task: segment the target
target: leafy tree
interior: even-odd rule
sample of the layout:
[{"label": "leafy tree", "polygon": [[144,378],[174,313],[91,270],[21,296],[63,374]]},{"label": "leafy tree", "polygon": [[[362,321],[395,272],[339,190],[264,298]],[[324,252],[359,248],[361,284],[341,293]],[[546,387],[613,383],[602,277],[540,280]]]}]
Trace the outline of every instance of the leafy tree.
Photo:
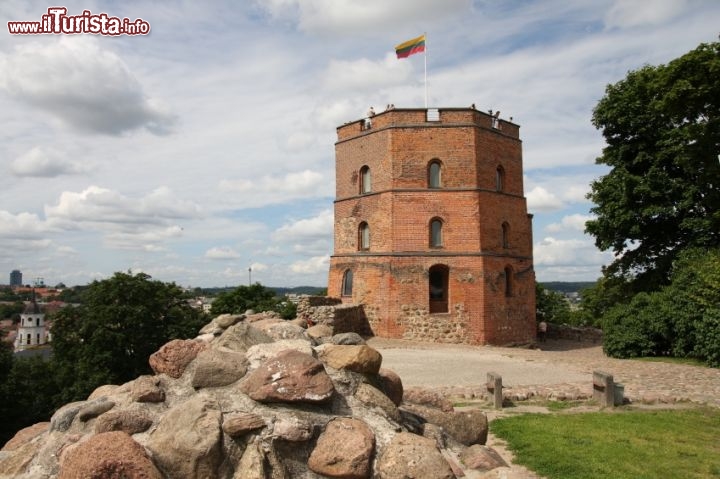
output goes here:
[{"label": "leafy tree", "polygon": [[24,309],[24,303],[20,301],[8,304],[0,304],[0,319],[12,319],[15,321],[19,321],[19,316]]},{"label": "leafy tree", "polygon": [[636,294],[629,303],[622,303],[608,310],[603,319],[604,339],[604,348],[607,354],[618,357],[659,356],[668,355],[699,358],[712,366],[720,367],[720,281],[720,248],[710,250],[694,249],[684,251],[674,263],[671,276],[671,284],[656,292]]},{"label": "leafy tree", "polygon": [[538,322],[543,321],[560,324],[565,324],[571,322],[571,314],[570,307],[563,294],[546,288],[536,281],[536,317]]},{"label": "leafy tree", "polygon": [[590,210],[597,216],[586,224],[586,231],[595,237],[595,243],[602,250],[612,250],[617,257],[605,274],[612,276],[632,275],[635,283],[647,290],[655,290],[668,282],[670,270],[680,251],[689,247],[712,247],[720,245],[720,163],[717,158],[720,147],[720,43],[704,44],[666,65],[649,66],[630,72],[624,80],[607,87],[606,93],[594,110],[593,123],[603,134],[607,144],[596,163],[610,166],[610,172],[592,183],[588,197],[597,205]]},{"label": "leafy tree", "polygon": [[[231,291],[221,293],[217,296],[212,305],[212,314],[215,315],[228,313],[235,314],[240,314],[249,309],[259,312],[266,311],[274,311],[281,312],[285,307],[282,300],[278,298],[273,290],[258,283],[248,286],[242,285]],[[286,315],[290,313],[291,307],[287,307]]]},{"label": "leafy tree", "polygon": [[193,308],[183,299],[184,293],[176,284],[153,281],[148,275],[141,273],[135,274],[118,272],[110,279],[94,282],[84,291],[82,305],[61,309],[54,318],[52,343],[55,360],[58,364],[58,375],[66,386],[67,399],[82,398],[99,385],[111,383],[122,383],[149,372],[148,357],[170,339],[193,337],[206,321],[204,314]]},{"label": "leafy tree", "polygon": [[62,385],[57,374],[56,366],[53,361],[48,361],[39,356],[24,358],[15,358],[12,362],[12,366],[6,377],[0,383],[0,415],[3,419],[0,423],[0,445],[5,443],[20,429],[42,421],[48,421],[55,410],[65,402],[61,396]]}]

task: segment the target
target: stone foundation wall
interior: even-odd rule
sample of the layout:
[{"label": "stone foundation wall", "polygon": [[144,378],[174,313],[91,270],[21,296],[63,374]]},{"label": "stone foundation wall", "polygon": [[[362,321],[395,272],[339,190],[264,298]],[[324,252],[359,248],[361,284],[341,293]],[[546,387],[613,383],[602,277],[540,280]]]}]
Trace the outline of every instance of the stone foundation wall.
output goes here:
[{"label": "stone foundation wall", "polygon": [[324,324],[333,328],[334,334],[350,332],[355,332],[364,336],[372,336],[373,334],[367,319],[362,305],[350,304],[342,304],[341,300],[337,298],[314,296],[304,296],[300,298],[297,309],[297,317],[305,320],[312,324]]},{"label": "stone foundation wall", "polygon": [[548,324],[547,337],[551,339],[559,339],[600,344],[603,342],[603,333],[600,329],[589,327],[579,327],[562,324],[557,324],[552,323]]}]

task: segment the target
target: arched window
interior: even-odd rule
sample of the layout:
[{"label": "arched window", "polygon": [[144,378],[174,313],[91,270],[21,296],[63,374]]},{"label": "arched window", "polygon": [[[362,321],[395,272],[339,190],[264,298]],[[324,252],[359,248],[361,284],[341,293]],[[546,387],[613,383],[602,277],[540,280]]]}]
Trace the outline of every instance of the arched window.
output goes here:
[{"label": "arched window", "polygon": [[352,291],[353,275],[352,270],[347,269],[344,273],[342,281],[342,287],[341,296],[352,296]]},{"label": "arched window", "polygon": [[502,225],[502,238],[501,240],[502,244],[502,248],[506,249],[509,248],[509,224],[505,221]]},{"label": "arched window", "polygon": [[370,193],[372,190],[371,175],[369,166],[363,166],[360,170],[360,194]]},{"label": "arched window", "polygon": [[40,318],[38,318],[40,317],[36,318],[36,326],[38,326],[39,328],[40,324]]},{"label": "arched window", "polygon": [[504,191],[504,178],[505,174],[504,170],[502,166],[498,166],[496,170],[496,191]]},{"label": "arched window", "polygon": [[437,218],[433,218],[430,223],[430,247],[443,247],[443,242],[442,231],[443,223],[441,219]]},{"label": "arched window", "polygon": [[433,189],[441,188],[442,184],[442,179],[441,175],[442,171],[441,164],[439,160],[434,160],[429,163],[428,168],[428,188],[435,188]]},{"label": "arched window", "polygon": [[430,313],[448,313],[448,285],[449,269],[444,265],[434,265],[429,270],[428,280],[429,284],[429,309]]},{"label": "arched window", "polygon": [[370,228],[366,222],[362,222],[359,226],[358,233],[358,245],[360,250],[368,250],[370,247]]},{"label": "arched window", "polygon": [[513,293],[512,289],[513,283],[513,272],[511,267],[510,266],[506,266],[504,271],[505,273],[505,295],[509,297]]}]

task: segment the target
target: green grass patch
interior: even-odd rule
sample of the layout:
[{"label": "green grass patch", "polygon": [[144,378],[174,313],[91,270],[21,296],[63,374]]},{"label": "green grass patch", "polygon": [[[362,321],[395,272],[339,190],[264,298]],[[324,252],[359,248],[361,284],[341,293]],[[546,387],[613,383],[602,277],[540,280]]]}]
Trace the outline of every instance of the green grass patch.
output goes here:
[{"label": "green grass patch", "polygon": [[491,423],[490,428],[495,435],[506,441],[515,455],[515,461],[550,479],[568,479],[607,478],[619,479],[720,478],[720,409],[691,409],[667,411],[625,411],[570,414],[527,414],[497,419]]},{"label": "green grass patch", "polygon": [[561,411],[569,409],[580,406],[580,405],[587,404],[587,402],[575,401],[555,401],[551,400],[546,403],[548,410],[552,412]]}]

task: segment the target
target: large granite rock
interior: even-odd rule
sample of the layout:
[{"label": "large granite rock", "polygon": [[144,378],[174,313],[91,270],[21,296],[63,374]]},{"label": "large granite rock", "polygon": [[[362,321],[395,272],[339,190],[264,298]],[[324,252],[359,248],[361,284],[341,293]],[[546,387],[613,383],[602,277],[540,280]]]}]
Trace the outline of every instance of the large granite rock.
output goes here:
[{"label": "large granite rock", "polygon": [[[50,422],[20,432],[0,452],[0,479],[56,479],[60,477],[189,478],[282,479],[332,477],[354,478],[410,478],[479,477],[507,470],[489,448],[463,445],[484,442],[488,422],[480,411],[455,412],[442,396],[419,392],[403,393],[402,380],[390,371],[380,370],[381,355],[359,341],[352,335],[338,336],[322,346],[298,333],[297,326],[270,315],[248,315],[216,317],[200,341],[170,342],[152,357],[156,375],[137,378],[122,385],[98,387],[86,401],[67,404],[55,413]],[[263,331],[247,324],[251,321],[270,330],[277,328],[278,337],[299,336],[275,341]]]},{"label": "large granite rock", "polygon": [[379,479],[415,478],[454,479],[456,476],[436,445],[435,441],[410,433],[402,432],[395,435],[378,460]]},{"label": "large granite rock", "polygon": [[155,462],[168,478],[177,479],[201,477],[213,478],[218,476],[218,469],[222,461],[222,445],[221,412],[217,403],[205,396],[196,396],[170,410],[166,413],[150,436],[147,446],[152,452]]},{"label": "large granite rock", "polygon": [[215,347],[219,349],[225,349],[245,353],[249,347],[257,344],[273,342],[273,339],[263,331],[252,326],[245,322],[239,322],[230,327],[222,333],[218,339],[216,339]]},{"label": "large granite rock", "polygon": [[371,471],[371,461],[374,450],[375,442],[374,432],[362,421],[351,418],[337,418],[328,423],[325,430],[320,436],[309,458],[308,466],[313,472],[334,478],[361,479],[369,478]]},{"label": "large granite rock", "polygon": [[177,339],[169,342],[164,345],[156,352],[151,355],[149,361],[151,367],[156,374],[164,373],[173,378],[179,378],[184,372],[187,366],[197,355],[201,351],[207,347],[207,343],[193,340],[181,340]]},{"label": "large granite rock", "polygon": [[322,403],[328,401],[334,393],[334,387],[321,362],[311,356],[295,350],[287,350],[281,352],[275,357],[267,361],[247,376],[240,387],[241,391],[247,394],[253,399],[260,402],[291,402]]},{"label": "large granite rock", "polygon": [[475,444],[485,444],[488,432],[488,422],[485,413],[479,410],[474,410],[447,412],[429,407],[409,404],[404,404],[403,409],[408,410],[421,417],[428,422],[442,427],[445,431],[449,435],[459,442],[467,446]]},{"label": "large granite rock", "polygon": [[162,479],[163,477],[153,463],[147,456],[143,447],[132,439],[127,433],[119,431],[96,434],[85,441],[74,446],[64,455],[58,479],[98,478],[109,479]]},{"label": "large granite rock", "polygon": [[197,388],[218,387],[231,384],[240,379],[244,376],[247,370],[247,361],[244,354],[230,351],[222,351],[215,349],[209,349],[199,353],[195,361],[196,365],[192,379],[192,387]]},{"label": "large granite rock", "polygon": [[319,359],[331,367],[337,369],[345,369],[356,372],[363,373],[377,374],[380,368],[382,361],[382,357],[378,351],[366,345],[339,345],[328,343],[315,347]]}]

